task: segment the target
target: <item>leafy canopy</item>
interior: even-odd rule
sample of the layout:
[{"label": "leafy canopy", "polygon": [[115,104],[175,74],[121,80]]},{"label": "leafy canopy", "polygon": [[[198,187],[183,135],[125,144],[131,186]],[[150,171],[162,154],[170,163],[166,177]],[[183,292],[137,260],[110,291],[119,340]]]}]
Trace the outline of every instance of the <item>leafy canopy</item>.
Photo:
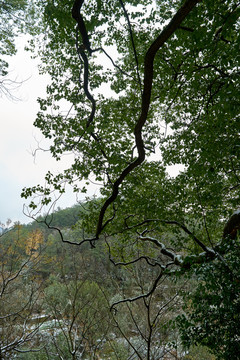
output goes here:
[{"label": "leafy canopy", "polygon": [[[42,57],[41,71],[49,73],[53,81],[48,87],[48,98],[39,100],[41,109],[34,124],[53,142],[50,148],[52,156],[59,160],[64,153],[73,153],[73,163],[61,174],[55,175],[50,172],[46,175],[46,187],[38,186],[24,190],[23,196],[27,197],[39,192],[43,193],[42,204],[50,203],[52,189],[63,192],[65,182],[72,184],[75,191],[87,191],[81,180],[93,179],[99,183],[103,202],[114,193],[113,199],[132,214],[131,202],[134,207],[134,215],[141,219],[148,217],[174,217],[177,211],[179,219],[184,219],[186,212],[190,217],[193,209],[195,219],[202,219],[203,213],[210,222],[230,213],[239,202],[239,178],[237,163],[239,152],[238,110],[239,104],[237,81],[239,77],[238,59],[239,27],[238,17],[239,9],[237,1],[218,1],[213,3],[187,1],[187,8],[193,7],[178,25],[172,16],[181,8],[181,2],[126,1],[108,2],[95,1],[81,2],[80,12],[84,20],[91,46],[90,55],[81,43],[81,33],[76,37],[75,22],[71,15],[73,3],[68,1],[46,1],[41,5],[43,37],[36,39],[36,49]],[[153,57],[149,61],[148,57],[155,39],[159,39],[162,29],[169,23],[175,26],[171,35],[167,33]],[[108,201],[97,228],[91,230],[99,236],[107,219],[106,210],[113,216],[112,201]],[[170,179],[164,170],[167,165],[182,164],[185,170],[174,179]],[[154,62],[153,75],[147,62]],[[104,85],[110,87],[112,92],[106,91]],[[147,188],[152,189],[150,197]],[[170,130],[165,132],[167,126]]]},{"label": "leafy canopy", "polygon": [[239,340],[240,330],[239,326],[240,302],[240,284],[239,261],[239,253],[240,249],[238,241],[234,241],[231,245],[228,245],[228,253],[225,257],[228,267],[227,272],[224,263],[218,260],[209,264],[205,264],[195,269],[195,275],[198,280],[198,284],[195,290],[187,295],[185,310],[187,314],[179,316],[177,320],[184,344],[189,347],[193,344],[200,344],[208,346],[212,351],[217,359],[238,359],[240,350]]},{"label": "leafy canopy", "polygon": [[[70,184],[75,192],[85,193],[92,181],[98,184],[100,197],[89,202],[87,211],[82,213],[77,228],[83,230],[78,243],[89,242],[93,248],[101,238],[110,239],[107,244],[111,256],[122,263],[135,263],[145,260],[149,266],[158,266],[159,272],[146,297],[153,293],[164,274],[174,271],[177,266],[186,271],[194,264],[210,263],[217,259],[223,262],[225,253],[219,252],[219,247],[231,240],[231,234],[239,229],[239,221],[222,237],[224,222],[239,204],[240,169],[239,164],[240,149],[239,142],[239,4],[238,0],[216,1],[181,0],[169,1],[111,1],[81,0],[71,1],[48,0],[36,2],[41,16],[38,25],[42,35],[32,41],[31,46],[41,58],[41,72],[50,74],[52,80],[47,89],[47,98],[39,99],[40,109],[35,124],[51,142],[50,153],[58,161],[66,154],[71,154],[72,163],[60,174],[46,173],[46,184],[23,189],[23,198],[31,197],[30,210],[38,212],[38,202],[33,199],[40,194],[42,206],[51,204],[53,191],[64,193],[66,183]],[[182,165],[183,170],[175,177],[168,175],[168,168],[173,165]]]}]

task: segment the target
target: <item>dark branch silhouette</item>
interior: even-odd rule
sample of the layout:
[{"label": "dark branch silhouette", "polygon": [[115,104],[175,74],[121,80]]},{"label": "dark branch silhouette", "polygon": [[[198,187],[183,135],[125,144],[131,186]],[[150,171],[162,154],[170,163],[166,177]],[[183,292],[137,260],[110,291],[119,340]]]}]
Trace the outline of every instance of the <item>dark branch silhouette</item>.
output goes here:
[{"label": "dark branch silhouette", "polygon": [[154,59],[157,52],[179,27],[182,22],[196,5],[201,0],[187,0],[183,6],[178,11],[169,23],[151,45],[146,54],[144,64],[144,85],[142,99],[141,113],[134,130],[135,142],[138,153],[138,157],[123,170],[113,185],[112,193],[102,206],[99,216],[96,232],[95,239],[98,239],[104,227],[104,216],[109,206],[114,202],[118,195],[119,187],[123,182],[127,175],[130,173],[145,160],[145,155],[144,142],[142,136],[142,130],[147,120],[150,105],[153,77],[153,69]]}]

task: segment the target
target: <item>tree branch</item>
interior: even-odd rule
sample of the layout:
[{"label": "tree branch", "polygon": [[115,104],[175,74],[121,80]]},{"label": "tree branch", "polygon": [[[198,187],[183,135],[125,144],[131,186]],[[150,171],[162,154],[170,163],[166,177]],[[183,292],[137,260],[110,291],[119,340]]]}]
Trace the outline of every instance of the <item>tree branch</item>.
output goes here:
[{"label": "tree branch", "polygon": [[128,25],[131,41],[133,49],[135,60],[137,68],[137,72],[138,82],[140,87],[141,93],[142,91],[142,85],[140,76],[139,71],[139,65],[138,58],[134,41],[132,28],[131,25],[128,14],[124,5],[123,1],[121,0],[118,1],[120,2],[122,9],[123,7],[124,14],[126,18]]},{"label": "tree branch", "polygon": [[72,8],[72,15],[73,19],[75,19],[78,25],[78,28],[80,32],[82,37],[82,41],[84,46],[88,51],[91,55],[91,50],[90,43],[88,35],[84,21],[80,12],[81,10],[81,8],[84,2],[84,0],[75,0],[74,4]]},{"label": "tree branch", "polygon": [[144,87],[142,97],[141,113],[134,130],[135,142],[138,153],[138,157],[123,170],[113,185],[112,193],[108,199],[106,200],[101,209],[99,215],[95,238],[98,239],[104,227],[103,221],[105,213],[110,204],[114,202],[118,195],[120,186],[128,174],[130,173],[145,160],[145,153],[144,144],[142,136],[142,130],[147,120],[150,104],[151,95],[153,79],[153,63],[157,52],[174,33],[178,28],[182,22],[196,5],[201,0],[187,0],[174,16],[170,22],[150,46],[146,54],[144,64]]},{"label": "tree branch", "polygon": [[161,271],[155,280],[152,286],[148,292],[144,294],[139,295],[135,297],[131,298],[122,299],[118,301],[113,303],[110,308],[110,311],[112,311],[116,305],[118,305],[122,303],[129,302],[135,302],[137,300],[147,298],[154,292],[159,282],[159,281],[162,277],[164,275],[162,271]]}]

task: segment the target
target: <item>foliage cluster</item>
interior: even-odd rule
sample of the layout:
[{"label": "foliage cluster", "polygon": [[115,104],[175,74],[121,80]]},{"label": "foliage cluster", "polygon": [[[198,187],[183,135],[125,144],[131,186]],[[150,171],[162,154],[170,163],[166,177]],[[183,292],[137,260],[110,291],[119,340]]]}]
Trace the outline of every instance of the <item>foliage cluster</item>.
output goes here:
[{"label": "foliage cluster", "polygon": [[239,258],[240,252],[239,241],[233,241],[225,246],[229,247],[223,263],[220,259],[196,268],[194,272],[198,282],[196,288],[186,295],[185,309],[187,314],[179,316],[178,322],[182,336],[183,342],[188,348],[193,344],[199,344],[206,345],[215,355],[217,359],[238,359],[240,351],[239,343],[240,331],[239,325],[240,317],[240,277]]}]

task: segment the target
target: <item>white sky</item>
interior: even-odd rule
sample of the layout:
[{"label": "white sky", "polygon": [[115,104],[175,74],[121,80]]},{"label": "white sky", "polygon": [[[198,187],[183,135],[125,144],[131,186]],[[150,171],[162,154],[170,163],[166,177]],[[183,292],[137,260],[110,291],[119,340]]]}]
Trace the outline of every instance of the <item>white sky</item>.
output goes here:
[{"label": "white sky", "polygon": [[[37,67],[37,61],[31,60],[30,53],[24,52],[25,41],[24,37],[17,40],[18,54],[8,58],[9,66],[9,78],[13,80],[21,81],[25,80],[18,90],[13,92],[14,96],[20,99],[19,101],[12,101],[4,97],[0,97],[0,169],[0,222],[4,224],[9,217],[13,221],[18,221],[25,223],[30,221],[22,212],[24,201],[20,196],[21,191],[23,187],[33,186],[39,183],[43,183],[44,176],[48,170],[61,170],[60,166],[64,168],[64,166],[52,159],[49,153],[38,153],[36,158],[32,157],[32,152],[37,146],[36,139],[41,143],[45,141],[40,133],[33,125],[38,108],[37,98],[44,96],[47,82],[47,78],[39,75]],[[76,202],[74,197],[68,194],[67,199],[60,201],[59,206],[64,207],[71,206]]]}]

